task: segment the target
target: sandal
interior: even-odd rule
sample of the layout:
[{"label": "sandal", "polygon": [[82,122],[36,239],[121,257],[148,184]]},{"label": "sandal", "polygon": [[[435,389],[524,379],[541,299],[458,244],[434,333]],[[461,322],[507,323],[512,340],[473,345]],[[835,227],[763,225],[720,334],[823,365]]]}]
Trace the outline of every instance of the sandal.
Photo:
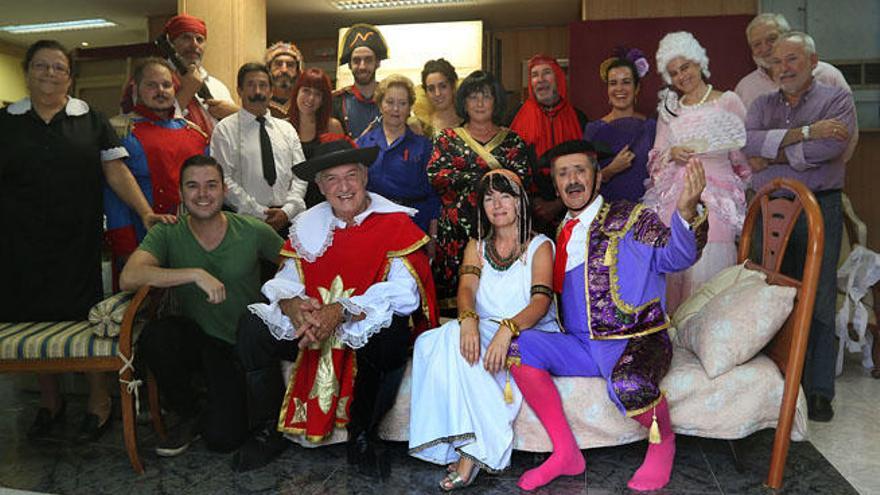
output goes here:
[{"label": "sandal", "polygon": [[475,480],[479,471],[479,467],[474,466],[467,480],[461,477],[460,473],[453,471],[449,473],[438,483],[441,490],[448,492],[467,488],[471,486]]}]

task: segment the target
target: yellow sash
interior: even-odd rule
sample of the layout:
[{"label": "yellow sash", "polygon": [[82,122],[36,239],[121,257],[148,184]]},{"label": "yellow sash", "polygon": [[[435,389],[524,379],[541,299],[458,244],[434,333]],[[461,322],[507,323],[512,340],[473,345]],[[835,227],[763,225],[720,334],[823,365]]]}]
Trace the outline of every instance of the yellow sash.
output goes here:
[{"label": "yellow sash", "polygon": [[464,127],[457,127],[453,130],[465,143],[469,147],[488,164],[491,169],[503,168],[497,159],[491,152],[493,150],[503,142],[509,132],[509,128],[501,127],[498,133],[484,146],[474,139]]}]

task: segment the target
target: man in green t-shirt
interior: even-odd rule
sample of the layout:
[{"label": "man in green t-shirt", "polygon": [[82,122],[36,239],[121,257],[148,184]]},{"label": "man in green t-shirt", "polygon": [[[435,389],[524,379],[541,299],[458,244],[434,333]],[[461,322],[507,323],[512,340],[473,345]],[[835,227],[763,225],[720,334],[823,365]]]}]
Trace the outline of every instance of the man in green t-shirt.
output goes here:
[{"label": "man in green t-shirt", "polygon": [[[234,348],[238,321],[247,311],[247,305],[260,300],[259,259],[277,262],[283,240],[264,222],[221,210],[226,189],[222,169],[213,158],[197,155],[186,160],[180,170],[180,186],[182,201],[188,211],[178,223],[151,229],[137,250],[131,255],[120,276],[120,284],[124,290],[135,290],[144,285],[172,288],[181,310],[180,315],[156,320],[147,325],[138,342],[139,355],[155,375],[163,395],[163,406],[181,416],[181,424],[175,433],[156,447],[159,456],[174,456],[183,452],[198,434],[204,438],[209,449],[228,452],[239,447],[247,432],[246,397],[243,371]],[[203,405],[191,383],[194,373],[203,373],[208,395]]]}]

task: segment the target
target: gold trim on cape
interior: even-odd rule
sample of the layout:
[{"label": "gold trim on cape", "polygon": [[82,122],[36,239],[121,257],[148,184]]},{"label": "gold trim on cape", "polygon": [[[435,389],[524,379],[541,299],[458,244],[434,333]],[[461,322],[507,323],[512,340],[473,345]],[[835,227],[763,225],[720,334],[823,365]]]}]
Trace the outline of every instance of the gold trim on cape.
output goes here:
[{"label": "gold trim on cape", "polygon": [[[430,310],[428,304],[427,293],[420,277],[415,269],[406,257],[399,257],[400,261],[402,262],[416,282],[420,296],[422,312],[429,323],[431,321],[430,314]],[[388,265],[390,266],[390,261]],[[387,279],[387,272],[386,277]]]},{"label": "gold trim on cape", "polygon": [[408,247],[395,251],[387,251],[386,257],[390,258],[394,258],[406,256],[416,251],[425,245],[430,242],[430,238],[426,235]]},{"label": "gold trim on cape", "polygon": [[[638,220],[638,216],[644,209],[644,205],[638,204],[633,208],[625,225],[619,230],[615,232],[608,232],[603,226],[599,229],[610,238],[605,257],[607,262],[609,252],[611,256],[609,271],[609,291],[616,307],[622,311],[632,314],[644,308],[653,303],[659,302],[659,298],[655,298],[640,306],[635,307],[623,301],[619,293],[619,278],[617,274],[617,258],[618,254],[617,247],[620,241]],[[670,328],[669,316],[664,312],[664,324],[635,333],[628,333],[621,335],[598,336],[593,333],[591,313],[591,298],[589,292],[589,283],[585,283],[585,292],[588,330],[591,340],[619,340],[645,336]],[[585,281],[589,280],[589,248],[592,230],[588,228],[587,232],[585,253],[584,272]],[[605,202],[593,222],[599,221],[604,224],[605,218],[610,210],[610,204]]]}]

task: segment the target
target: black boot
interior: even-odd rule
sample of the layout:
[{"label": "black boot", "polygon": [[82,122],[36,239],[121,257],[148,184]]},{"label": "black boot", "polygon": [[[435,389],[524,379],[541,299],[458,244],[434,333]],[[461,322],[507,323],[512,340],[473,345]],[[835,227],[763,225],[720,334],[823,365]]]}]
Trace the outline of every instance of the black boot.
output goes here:
[{"label": "black boot", "polygon": [[234,455],[232,461],[232,468],[239,473],[259,468],[268,464],[284,452],[289,445],[289,441],[283,437],[282,433],[278,432],[275,426],[275,421],[269,421],[251,435]]},{"label": "black boot", "polygon": [[245,373],[247,392],[247,411],[250,430],[262,428],[267,421],[277,420],[281,405],[284,389],[280,369],[266,368],[249,371]]},{"label": "black boot", "polygon": [[259,468],[268,464],[282,453],[290,443],[277,429],[277,418],[283,393],[283,384],[279,370],[268,368],[249,371],[245,373],[247,389],[247,406],[249,426],[251,433],[248,438],[234,455],[232,461],[232,466],[235,471],[242,472]]}]

